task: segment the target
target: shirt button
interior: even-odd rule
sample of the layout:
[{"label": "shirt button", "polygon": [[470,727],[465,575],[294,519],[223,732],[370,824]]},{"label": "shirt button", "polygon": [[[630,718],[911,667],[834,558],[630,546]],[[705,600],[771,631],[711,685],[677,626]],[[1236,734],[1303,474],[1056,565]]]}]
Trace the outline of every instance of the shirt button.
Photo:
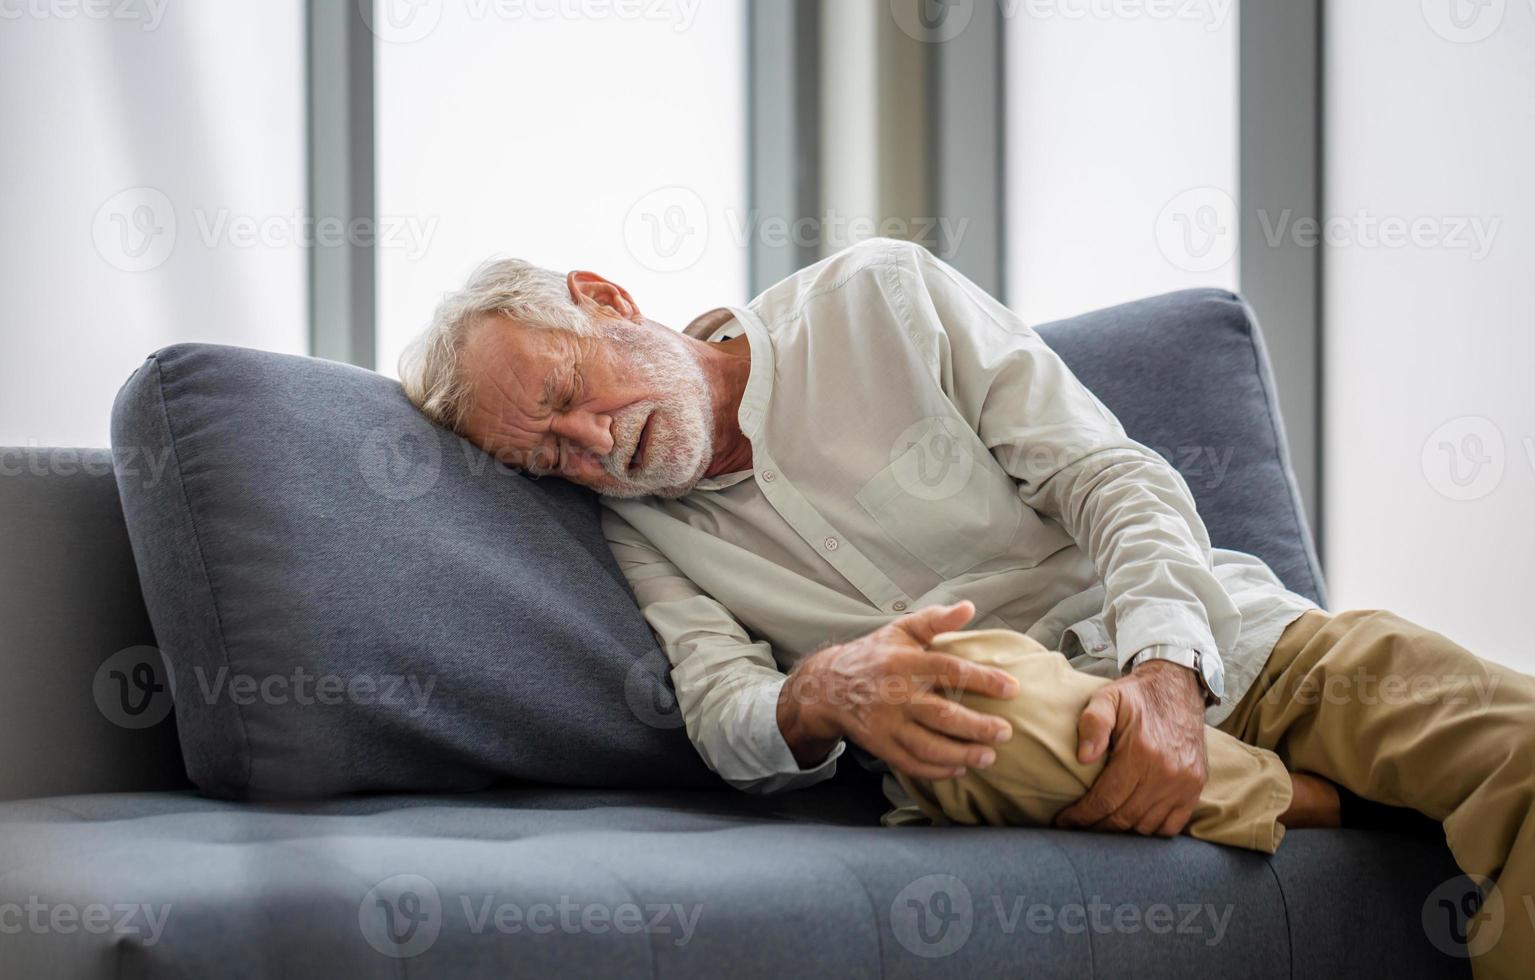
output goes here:
[{"label": "shirt button", "polygon": [[1093,652],[1103,652],[1106,648],[1106,644],[1098,643],[1093,646]]},{"label": "shirt button", "polygon": [[762,474],[762,479],[766,482],[772,483],[776,478],[776,473],[771,470],[765,470]]},{"label": "shirt button", "polygon": [[897,600],[892,607],[894,611],[901,612],[907,609],[907,603],[903,600]]},{"label": "shirt button", "polygon": [[828,551],[834,551],[838,549],[839,543],[838,539],[834,537],[828,537],[823,541],[824,548]]}]

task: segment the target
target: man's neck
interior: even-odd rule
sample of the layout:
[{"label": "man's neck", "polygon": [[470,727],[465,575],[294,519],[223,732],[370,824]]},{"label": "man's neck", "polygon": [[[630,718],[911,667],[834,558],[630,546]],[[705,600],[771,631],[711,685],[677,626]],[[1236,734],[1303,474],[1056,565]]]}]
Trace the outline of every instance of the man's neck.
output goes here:
[{"label": "man's neck", "polygon": [[709,478],[752,468],[752,446],[739,427],[739,412],[751,370],[751,354],[748,338],[744,334],[723,343],[710,343],[689,337],[709,385],[714,421],[713,444],[714,450],[710,465],[704,475]]}]

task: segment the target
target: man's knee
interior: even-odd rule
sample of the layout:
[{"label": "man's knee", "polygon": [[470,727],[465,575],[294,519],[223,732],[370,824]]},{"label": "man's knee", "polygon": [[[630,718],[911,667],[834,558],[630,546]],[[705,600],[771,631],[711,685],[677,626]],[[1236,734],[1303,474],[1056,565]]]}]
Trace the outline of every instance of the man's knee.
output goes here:
[{"label": "man's knee", "polygon": [[1062,653],[1048,649],[1022,633],[1006,630],[984,630],[943,634],[933,640],[932,650],[1007,671],[1019,681],[1019,694],[1009,701],[998,701],[958,692],[954,698],[967,706],[1012,719],[1027,717],[1034,726],[1042,725],[1053,729],[1064,723],[1074,733],[1077,718],[1093,690],[1107,682],[1073,670]]},{"label": "man's knee", "polygon": [[935,640],[931,649],[1009,671],[1020,683],[1019,693],[1011,700],[997,700],[961,692],[952,695],[957,702],[974,710],[1002,717],[1012,726],[1012,736],[998,748],[996,762],[985,769],[973,769],[962,779],[923,785],[929,809],[940,808],[949,819],[964,823],[1045,825],[1062,807],[1079,798],[1090,784],[1091,773],[1076,761],[1078,719],[1093,691],[1109,682],[1073,670],[1065,656],[1011,630],[944,634]]}]

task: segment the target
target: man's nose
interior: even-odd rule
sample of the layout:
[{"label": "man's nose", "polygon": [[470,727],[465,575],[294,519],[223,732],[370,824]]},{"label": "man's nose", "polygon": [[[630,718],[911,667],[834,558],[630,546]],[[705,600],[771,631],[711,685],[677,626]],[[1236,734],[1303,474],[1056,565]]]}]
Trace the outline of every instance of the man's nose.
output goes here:
[{"label": "man's nose", "polygon": [[614,444],[612,433],[612,419],[609,415],[586,412],[577,412],[566,415],[558,420],[554,427],[559,436],[573,443],[582,450],[599,455],[605,455],[612,451]]}]

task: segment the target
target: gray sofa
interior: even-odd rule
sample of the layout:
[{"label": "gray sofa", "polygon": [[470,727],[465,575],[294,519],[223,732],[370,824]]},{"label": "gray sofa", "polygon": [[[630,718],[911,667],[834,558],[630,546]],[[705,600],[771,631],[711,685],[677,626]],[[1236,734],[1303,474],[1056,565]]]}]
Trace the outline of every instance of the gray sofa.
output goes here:
[{"label": "gray sofa", "polygon": [[[852,765],[813,791],[759,799],[724,790],[620,791],[521,785],[468,795],[358,796],[310,803],[246,804],[207,800],[188,786],[171,716],[146,727],[126,727],[98,678],[114,651],[152,643],[107,450],[0,450],[0,606],[5,621],[0,699],[0,977],[778,976],[1061,976],[1423,977],[1469,975],[1433,900],[1458,873],[1442,841],[1430,835],[1358,830],[1292,832],[1273,858],[1183,839],[1166,841],[1028,829],[882,829],[878,782]],[[1182,468],[1218,545],[1255,552],[1270,562],[1291,588],[1321,600],[1323,585],[1289,469],[1266,356],[1251,312],[1231,294],[1200,290],[1157,298],[1042,328],[1042,332],[1135,436]]]}]

